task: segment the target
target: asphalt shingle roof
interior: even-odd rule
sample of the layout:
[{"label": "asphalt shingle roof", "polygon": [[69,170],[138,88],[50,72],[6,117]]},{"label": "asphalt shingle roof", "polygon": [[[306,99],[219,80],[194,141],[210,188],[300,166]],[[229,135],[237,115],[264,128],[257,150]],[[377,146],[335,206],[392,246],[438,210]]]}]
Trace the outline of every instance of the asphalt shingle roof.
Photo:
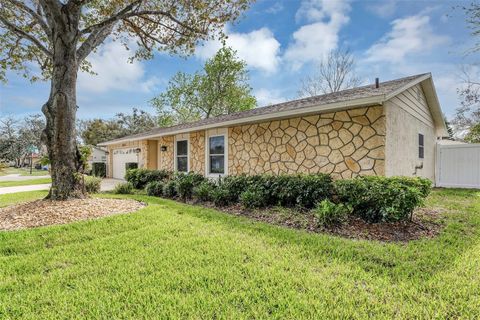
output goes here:
[{"label": "asphalt shingle roof", "polygon": [[276,112],[299,110],[309,107],[334,103],[343,102],[382,95],[386,95],[397,90],[418,78],[425,76],[427,74],[421,74],[388,81],[381,82],[378,89],[374,84],[343,90],[338,92],[314,96],[285,102],[258,108],[210,118],[188,123],[181,124],[169,127],[155,128],[146,132],[132,135],[106,142],[111,143],[118,141],[131,140],[137,140],[143,137],[158,135],[163,135],[174,132],[191,129],[208,125],[218,124],[220,127],[222,123],[229,121],[245,119],[256,116],[272,114],[272,117]]}]

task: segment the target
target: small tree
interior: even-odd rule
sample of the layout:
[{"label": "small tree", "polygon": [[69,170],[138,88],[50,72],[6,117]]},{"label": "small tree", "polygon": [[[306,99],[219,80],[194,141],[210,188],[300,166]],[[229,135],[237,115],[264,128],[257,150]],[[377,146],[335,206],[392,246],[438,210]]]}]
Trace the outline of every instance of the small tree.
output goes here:
[{"label": "small tree", "polygon": [[248,82],[249,77],[245,62],[238,59],[235,51],[227,47],[222,47],[216,55],[205,63],[203,70],[192,75],[180,72],[172,77],[165,92],[152,99],[151,103],[157,109],[159,120],[161,126],[194,121],[199,119],[251,109],[256,106],[256,99],[251,93],[251,88]]},{"label": "small tree", "polygon": [[465,137],[464,136],[465,141],[472,143],[480,143],[480,123],[477,123],[471,127]]},{"label": "small tree", "polygon": [[[112,1],[74,0],[1,0],[0,5],[0,79],[6,80],[7,70],[18,72],[33,79],[51,79],[50,96],[41,109],[46,118],[46,127],[44,137],[51,163],[52,186],[48,198],[59,200],[84,196],[84,189],[76,174],[81,166],[80,153],[77,146],[75,125],[77,108],[76,97],[77,74],[79,70],[91,70],[87,59],[90,53],[95,50],[108,38],[114,41],[120,41],[128,48],[133,38],[139,46],[133,54],[133,59],[141,59],[152,58],[156,49],[176,54],[188,54],[193,52],[198,41],[211,39],[215,34],[221,33],[226,23],[236,19],[248,6],[251,0],[186,0],[182,1],[164,0],[120,0]],[[28,71],[32,63],[36,63],[41,69],[42,75],[33,75]]]},{"label": "small tree", "polygon": [[[478,64],[473,64],[471,65],[463,65],[460,69],[460,82],[463,86],[457,89],[458,94],[461,101],[461,105],[456,111],[455,117],[452,121],[456,132],[459,135],[463,135],[473,129],[480,121],[480,80],[478,80],[478,72],[474,72],[478,69]],[[474,38],[478,38],[480,35],[480,3],[473,2],[468,6],[462,7],[466,15],[466,20],[468,27],[472,30],[471,34]],[[468,55],[472,55],[476,53],[480,50],[480,42],[477,40],[472,48],[466,52]]]},{"label": "small tree", "polygon": [[298,97],[306,97],[330,93],[358,86],[361,82],[355,73],[355,60],[349,49],[338,48],[338,49],[331,51],[325,59],[319,63],[315,69],[313,74],[307,76],[301,79],[301,84],[298,93]]}]

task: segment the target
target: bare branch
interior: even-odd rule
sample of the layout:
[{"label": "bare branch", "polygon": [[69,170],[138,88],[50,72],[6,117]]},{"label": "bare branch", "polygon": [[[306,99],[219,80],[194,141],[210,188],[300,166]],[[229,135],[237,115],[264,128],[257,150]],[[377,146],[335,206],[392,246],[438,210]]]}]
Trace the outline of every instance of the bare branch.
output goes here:
[{"label": "bare branch", "polygon": [[13,32],[18,36],[28,40],[38,47],[39,49],[49,57],[52,57],[53,55],[40,41],[33,36],[24,31],[8,21],[4,17],[0,15],[0,22],[2,22],[7,28]]},{"label": "bare branch", "polygon": [[353,56],[348,49],[339,48],[330,52],[326,58],[321,62],[320,62],[313,75],[306,76],[305,78],[301,79],[301,85],[298,94],[301,97],[313,96],[315,95],[331,93],[350,88],[360,85],[360,79],[355,74],[355,61]]}]

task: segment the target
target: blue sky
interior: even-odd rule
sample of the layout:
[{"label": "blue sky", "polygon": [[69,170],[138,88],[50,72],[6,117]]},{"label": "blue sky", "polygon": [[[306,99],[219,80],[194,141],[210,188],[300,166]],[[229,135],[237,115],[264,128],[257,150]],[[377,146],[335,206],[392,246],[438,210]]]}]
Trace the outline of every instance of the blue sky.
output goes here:
[{"label": "blue sky", "polygon": [[[471,56],[465,57],[464,52],[473,45],[462,11],[451,7],[468,3],[449,1],[413,1],[391,0],[376,1],[322,0],[285,1],[259,0],[248,10],[237,24],[228,26],[225,31],[229,36],[227,43],[238,51],[239,56],[247,62],[250,73],[250,82],[260,106],[295,98],[301,78],[311,73],[312,69],[329,51],[341,46],[350,48],[356,58],[358,74],[365,83],[372,83],[375,77],[385,80],[419,73],[432,72],[443,111],[450,117],[458,105],[456,89],[459,85],[459,66],[475,58]],[[119,112],[128,112],[133,107],[153,111],[148,104],[149,100],[163,91],[170,77],[178,71],[192,72],[200,68],[206,59],[212,56],[219,47],[219,42],[211,41],[199,47],[195,55],[185,59],[158,53],[153,60],[127,63],[129,53],[118,43],[106,42],[90,59],[97,76],[79,74],[78,91],[79,118],[110,118]],[[0,86],[0,117],[10,115],[18,117],[33,113],[38,113],[49,92],[49,83],[32,83],[14,74],[9,74],[9,82]]]}]

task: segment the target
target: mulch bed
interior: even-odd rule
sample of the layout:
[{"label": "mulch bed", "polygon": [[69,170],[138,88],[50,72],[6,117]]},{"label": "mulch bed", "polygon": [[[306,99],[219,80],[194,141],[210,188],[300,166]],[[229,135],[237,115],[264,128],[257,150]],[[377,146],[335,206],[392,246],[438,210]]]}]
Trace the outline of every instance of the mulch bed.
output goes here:
[{"label": "mulch bed", "polygon": [[144,203],[135,200],[125,199],[116,199],[88,198],[86,199],[75,199],[64,201],[38,200],[7,207],[0,209],[0,230],[14,230],[52,225],[64,224],[76,221],[94,219],[112,215],[134,212],[144,207]]},{"label": "mulch bed", "polygon": [[373,240],[385,242],[405,242],[425,238],[433,238],[440,232],[443,226],[442,219],[443,221],[441,209],[423,208],[418,209],[414,212],[412,221],[407,221],[388,223],[368,223],[359,218],[351,217],[345,224],[324,228],[318,226],[316,219],[310,212],[300,212],[292,209],[280,208],[272,208],[253,210],[246,210],[239,205],[218,208],[210,204],[202,203],[203,206],[220,210],[229,214],[240,216],[245,216],[252,219],[286,227],[305,230],[310,232],[321,233],[326,233],[352,239],[358,239]]}]

